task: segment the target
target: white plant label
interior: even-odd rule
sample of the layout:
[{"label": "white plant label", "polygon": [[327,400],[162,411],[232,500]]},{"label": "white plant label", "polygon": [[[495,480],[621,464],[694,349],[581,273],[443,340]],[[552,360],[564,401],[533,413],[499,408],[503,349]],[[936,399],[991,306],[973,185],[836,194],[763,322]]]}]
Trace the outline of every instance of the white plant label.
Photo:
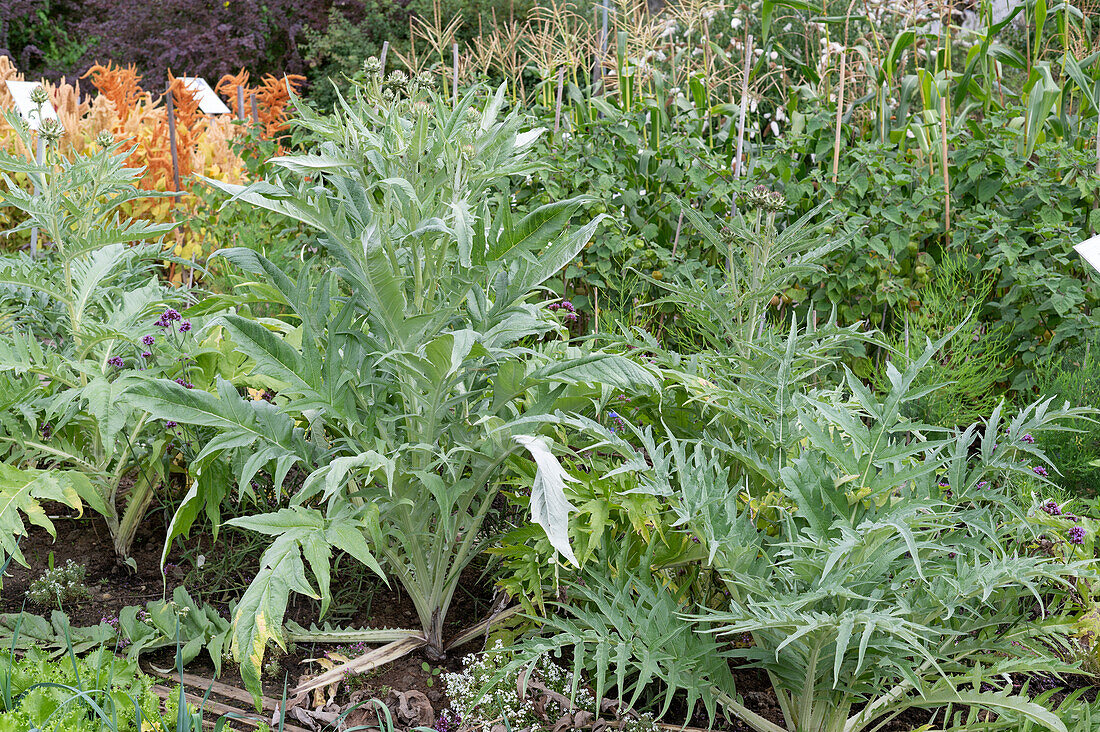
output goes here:
[{"label": "white plant label", "polygon": [[1096,270],[1100,273],[1100,234],[1084,241],[1078,244],[1074,247],[1075,251],[1091,265]]},{"label": "white plant label", "polygon": [[39,106],[31,100],[31,95],[34,89],[41,86],[39,82],[33,81],[24,81],[6,80],[6,85],[14,100],[17,111],[21,118],[27,123],[31,130],[37,131],[40,127],[42,122],[49,119],[58,120],[57,112],[49,100],[41,106],[41,118],[39,114]]},{"label": "white plant label", "polygon": [[231,113],[231,110],[215,92],[204,78],[198,77],[179,77],[188,90],[195,92],[199,104],[199,108],[202,113],[212,115]]}]

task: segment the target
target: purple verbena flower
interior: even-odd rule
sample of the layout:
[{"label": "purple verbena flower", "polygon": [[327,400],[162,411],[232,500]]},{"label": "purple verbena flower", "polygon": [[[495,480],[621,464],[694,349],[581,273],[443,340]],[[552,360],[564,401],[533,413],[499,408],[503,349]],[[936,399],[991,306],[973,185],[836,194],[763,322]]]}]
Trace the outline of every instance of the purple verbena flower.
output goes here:
[{"label": "purple verbena flower", "polygon": [[1053,516],[1059,516],[1063,514],[1060,507],[1053,499],[1049,499],[1041,505],[1042,510]]},{"label": "purple verbena flower", "polygon": [[180,333],[185,333],[191,330],[192,326],[190,321],[183,321],[180,325],[178,329]]},{"label": "purple verbena flower", "polygon": [[1085,538],[1085,529],[1080,526],[1072,526],[1067,533],[1068,539],[1072,544],[1079,545],[1083,543]]},{"label": "purple verbena flower", "polygon": [[125,366],[125,362],[121,357],[117,356],[113,356],[108,359],[107,363],[112,366],[122,368]]},{"label": "purple verbena flower", "polygon": [[1042,466],[1037,466],[1032,468],[1032,471],[1037,475],[1043,477],[1048,477],[1048,473],[1046,469]]},{"label": "purple verbena flower", "polygon": [[141,354],[141,358],[145,359],[149,359],[153,357],[153,353],[149,351],[143,351]]},{"label": "purple verbena flower", "polygon": [[178,426],[176,421],[169,420],[165,422],[165,427],[168,429],[172,429]]},{"label": "purple verbena flower", "polygon": [[151,335],[146,335],[142,337],[141,341],[143,345],[148,346],[152,346],[155,342],[155,336],[150,334]]},{"label": "purple verbena flower", "polygon": [[1019,439],[1023,442],[1029,444],[1035,444],[1035,438],[1029,433],[1024,435]]},{"label": "purple verbena flower", "polygon": [[187,389],[192,389],[194,384],[182,378],[178,378],[174,381],[180,385]]},{"label": "purple verbena flower", "polygon": [[177,321],[181,320],[181,316],[179,312],[172,308],[169,308],[164,311],[160,317],[163,321],[168,322]]},{"label": "purple verbena flower", "polygon": [[976,487],[979,489],[983,489],[988,487],[989,484],[988,481],[982,481],[978,482]]}]

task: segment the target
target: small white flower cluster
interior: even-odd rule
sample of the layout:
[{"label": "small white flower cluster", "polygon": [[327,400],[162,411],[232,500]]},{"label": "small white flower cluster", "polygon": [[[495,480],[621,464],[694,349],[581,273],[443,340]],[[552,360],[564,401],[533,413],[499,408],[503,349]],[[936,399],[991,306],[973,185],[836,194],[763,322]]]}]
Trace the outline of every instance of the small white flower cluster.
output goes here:
[{"label": "small white flower cluster", "polygon": [[[529,693],[527,699],[520,699],[518,692],[519,669],[512,671],[490,686],[491,679],[514,658],[514,654],[498,640],[491,649],[480,655],[466,657],[462,672],[443,674],[443,681],[453,711],[457,716],[462,728],[469,729],[503,718],[507,719],[512,730],[542,729],[548,721],[551,725],[567,711],[557,701],[547,704],[542,718],[535,712],[535,693]],[[569,697],[573,683],[573,674],[552,663],[548,657],[541,657],[530,670],[530,678],[537,680],[550,690]],[[577,708],[595,712],[596,704],[591,692],[579,685],[573,702]]]},{"label": "small white flower cluster", "polygon": [[57,607],[72,601],[90,598],[90,592],[84,582],[86,575],[86,568],[69,559],[64,565],[45,570],[40,576],[31,582],[26,594],[29,603],[42,607]]}]

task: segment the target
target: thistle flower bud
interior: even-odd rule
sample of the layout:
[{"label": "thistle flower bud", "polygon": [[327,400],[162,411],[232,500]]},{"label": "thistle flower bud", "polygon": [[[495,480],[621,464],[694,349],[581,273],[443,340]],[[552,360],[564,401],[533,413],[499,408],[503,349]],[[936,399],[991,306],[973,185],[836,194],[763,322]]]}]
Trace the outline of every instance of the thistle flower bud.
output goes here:
[{"label": "thistle flower bud", "polygon": [[52,119],[48,119],[43,121],[39,129],[39,133],[45,141],[47,145],[55,145],[64,133],[64,129],[58,120]]},{"label": "thistle flower bud", "polygon": [[109,131],[103,130],[98,133],[95,140],[97,145],[102,148],[106,148],[114,143],[114,136]]},{"label": "thistle flower bud", "polygon": [[410,81],[408,75],[403,71],[399,70],[395,70],[388,75],[384,82],[384,88],[391,90],[397,95],[405,91]]},{"label": "thistle flower bud", "polygon": [[746,198],[746,207],[750,210],[754,210],[764,208],[768,205],[768,201],[770,192],[766,185],[757,185],[751,189]]},{"label": "thistle flower bud", "polygon": [[780,212],[786,208],[786,200],[782,193],[775,191],[769,193],[763,205],[764,209],[770,212]]},{"label": "thistle flower bud", "polygon": [[35,105],[40,106],[44,105],[50,100],[47,91],[41,86],[37,86],[30,92],[30,99]]},{"label": "thistle flower bud", "polygon": [[380,60],[374,56],[370,56],[363,62],[363,72],[368,75],[379,75],[382,71],[382,66]]}]

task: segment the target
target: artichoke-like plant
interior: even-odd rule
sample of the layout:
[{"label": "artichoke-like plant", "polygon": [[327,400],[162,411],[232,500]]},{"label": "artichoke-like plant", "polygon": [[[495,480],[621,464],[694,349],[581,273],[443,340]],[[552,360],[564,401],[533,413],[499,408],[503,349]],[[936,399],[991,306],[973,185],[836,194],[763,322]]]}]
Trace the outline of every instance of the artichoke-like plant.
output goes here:
[{"label": "artichoke-like plant", "polygon": [[196,484],[173,525],[170,539],[184,531],[198,504],[219,493],[201,478],[224,456],[234,459],[241,489],[265,466],[280,485],[292,465],[308,474],[282,511],[232,520],[232,524],[274,537],[257,575],[237,606],[233,646],[250,686],[256,688],[267,642],[283,643],[282,620],[290,591],[330,600],[330,552],[341,550],[401,584],[417,609],[421,628],[389,633],[387,639],[412,638],[438,657],[446,651],[443,624],[463,570],[492,539],[482,528],[497,492],[506,482],[529,484],[531,512],[562,556],[572,560],[566,532],[570,506],[550,434],[543,426],[560,409],[583,409],[602,396],[595,383],[622,389],[657,386],[649,371],[621,355],[582,351],[550,336],[561,330],[549,309],[530,301],[532,293],[574,257],[593,235],[599,220],[571,225],[582,199],[547,204],[520,218],[511,214],[507,180],[542,165],[530,157],[541,130],[523,131],[519,115],[502,115],[503,87],[475,112],[476,89],[451,105],[408,83],[401,99],[382,93],[375,78],[327,118],[299,106],[300,123],[315,139],[310,152],[275,158],[279,177],[245,187],[216,184],[236,199],[285,214],[315,228],[332,268],[306,270],[297,283],[253,251],[229,250],[221,255],[258,277],[270,297],[291,312],[280,322],[262,322],[230,313],[219,319],[240,352],[252,359],[256,371],[279,381],[275,403],[242,399],[232,385],[222,382],[216,396],[163,381],[149,383],[137,402],[162,418],[215,429],[217,434],[191,464]]}]

